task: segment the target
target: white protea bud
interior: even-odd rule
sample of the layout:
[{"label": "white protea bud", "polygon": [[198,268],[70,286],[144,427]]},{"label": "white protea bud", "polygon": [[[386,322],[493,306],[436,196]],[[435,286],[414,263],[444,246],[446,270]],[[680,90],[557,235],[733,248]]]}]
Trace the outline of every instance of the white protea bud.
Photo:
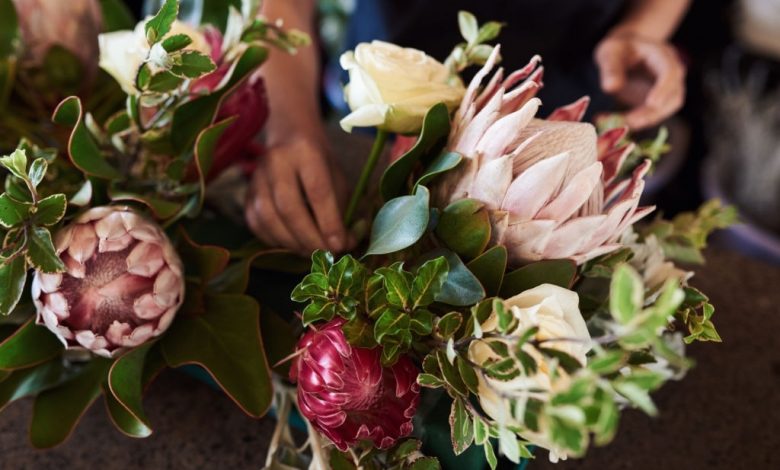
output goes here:
[{"label": "white protea bud", "polygon": [[51,274],[36,271],[32,286],[32,295],[37,311],[37,321],[53,331],[67,348],[85,348],[101,356],[111,357],[125,348],[137,346],[161,334],[169,327],[184,298],[184,283],[182,262],[168,238],[158,225],[125,207],[106,206],[90,209],[58,232],[55,239],[57,252],[67,268],[65,273]]}]

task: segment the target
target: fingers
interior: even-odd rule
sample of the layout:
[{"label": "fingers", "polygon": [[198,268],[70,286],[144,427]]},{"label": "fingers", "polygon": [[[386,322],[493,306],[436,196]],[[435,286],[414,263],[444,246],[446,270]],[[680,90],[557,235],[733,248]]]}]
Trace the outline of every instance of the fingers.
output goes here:
[{"label": "fingers", "polygon": [[325,241],[326,245],[331,251],[340,252],[347,248],[347,238],[346,231],[343,225],[342,217],[333,183],[330,170],[324,159],[314,159],[308,165],[302,168],[300,175],[302,185],[315,217],[321,234]]},{"label": "fingers", "polygon": [[626,80],[626,71],[628,67],[626,49],[624,43],[620,40],[608,40],[602,42],[596,50],[595,59],[599,69],[601,80],[601,86],[604,92],[612,94],[617,92],[624,87]]},{"label": "fingers", "polygon": [[266,165],[261,165],[256,171],[252,180],[246,208],[246,220],[253,233],[266,243],[272,246],[282,246],[297,251],[302,251],[303,248],[285,225],[282,218],[275,205],[266,174]]}]

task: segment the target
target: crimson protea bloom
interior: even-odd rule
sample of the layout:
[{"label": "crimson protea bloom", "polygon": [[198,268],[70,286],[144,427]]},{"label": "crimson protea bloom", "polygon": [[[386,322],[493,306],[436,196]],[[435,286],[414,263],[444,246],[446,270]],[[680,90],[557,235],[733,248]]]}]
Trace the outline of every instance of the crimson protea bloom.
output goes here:
[{"label": "crimson protea bloom", "polygon": [[53,332],[67,347],[86,348],[102,356],[111,357],[124,348],[137,346],[165,331],[171,323],[184,298],[184,286],[182,264],[170,241],[159,226],[125,207],[110,206],[90,209],[69,225],[59,231],[56,237],[56,250],[67,269],[65,273],[51,274],[36,272],[32,287],[32,295],[37,311],[37,321]]},{"label": "crimson protea bloom", "polygon": [[419,385],[415,382],[419,371],[408,357],[401,357],[392,367],[382,367],[380,359],[380,348],[368,349],[353,347],[347,341],[341,329],[344,323],[343,319],[336,319],[316,330],[312,329],[301,338],[298,344],[299,353],[290,371],[291,380],[297,381],[298,402],[301,413],[342,451],[361,440],[371,440],[375,446],[384,449],[391,447],[401,438],[410,434],[413,428],[412,422],[419,400]]},{"label": "crimson protea bloom", "polygon": [[445,203],[465,198],[473,198],[484,202],[491,213],[493,243],[505,245],[514,265],[545,259],[569,258],[581,263],[619,247],[619,237],[626,228],[649,213],[653,208],[639,208],[638,204],[644,185],[642,178],[649,168],[649,162],[642,163],[629,179],[617,179],[621,165],[632,149],[632,144],[620,145],[627,129],[616,129],[599,136],[591,124],[578,122],[584,115],[588,102],[587,97],[553,112],[547,120],[535,119],[541,101],[534,96],[541,85],[542,67],[537,68],[540,58],[534,57],[528,65],[504,78],[502,69],[498,70],[480,92],[481,83],[494,67],[498,54],[498,46],[482,69],[473,79],[456,114],[447,148],[465,156],[461,169],[443,180],[437,194]]}]

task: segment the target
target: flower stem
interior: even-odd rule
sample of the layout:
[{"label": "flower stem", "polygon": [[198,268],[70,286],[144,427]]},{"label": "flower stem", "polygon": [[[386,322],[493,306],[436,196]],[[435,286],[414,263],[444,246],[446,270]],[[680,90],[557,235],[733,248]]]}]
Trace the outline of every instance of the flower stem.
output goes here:
[{"label": "flower stem", "polygon": [[364,165],[358,182],[352,194],[344,216],[344,220],[345,226],[349,227],[352,221],[355,211],[360,200],[364,193],[369,180],[375,168],[387,140],[388,134],[386,131],[379,129],[377,133],[370,153],[368,159]]}]

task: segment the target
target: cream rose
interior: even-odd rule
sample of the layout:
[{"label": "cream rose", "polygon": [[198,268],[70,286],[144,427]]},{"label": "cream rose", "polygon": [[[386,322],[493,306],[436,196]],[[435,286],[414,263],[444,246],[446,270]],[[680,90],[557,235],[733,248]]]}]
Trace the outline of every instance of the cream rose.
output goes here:
[{"label": "cream rose", "polygon": [[[139,69],[148,59],[154,68],[160,68],[167,57],[159,42],[151,49],[146,39],[145,30],[145,21],[139,22],[134,30],[124,30],[101,34],[98,37],[100,56],[99,66],[114,78],[128,95],[137,94],[136,79]],[[185,49],[198,51],[206,55],[210,55],[210,47],[204,36],[197,29],[177,20],[173,24],[166,37],[178,34],[185,34],[191,38],[193,42]]]},{"label": "cream rose", "polygon": [[[508,335],[519,336],[532,327],[540,328],[534,339],[541,341],[561,338],[567,341],[552,341],[545,343],[545,347],[559,350],[568,354],[585,366],[587,360],[586,356],[591,348],[591,338],[578,306],[578,296],[575,292],[550,284],[545,284],[524,292],[505,301],[505,305],[518,321],[517,327]],[[506,397],[515,397],[521,401],[530,391],[551,392],[567,387],[568,377],[561,373],[554,381],[550,375],[549,365],[532,345],[528,344],[523,349],[537,360],[538,372],[532,376],[521,375],[511,380],[505,381],[479,376],[479,396],[480,404],[485,413],[498,422],[508,425],[520,425],[514,414],[510,402]],[[565,459],[567,455],[547,439],[542,421],[540,433],[524,433],[523,437],[535,444],[550,449],[550,460]],[[500,357],[483,341],[478,340],[470,345],[469,354],[470,360],[480,365],[488,359]],[[483,333],[494,331],[499,320],[494,312],[481,326]]]},{"label": "cream rose", "polygon": [[443,101],[451,111],[458,105],[465,91],[459,78],[451,76],[449,69],[439,62],[420,51],[380,41],[359,44],[354,51],[345,52],[340,59],[341,66],[349,73],[349,83],[345,88],[345,98],[352,112],[341,120],[341,126],[348,132],[354,127],[377,127],[388,131],[400,133],[414,133],[420,130],[425,113],[434,105]]}]

